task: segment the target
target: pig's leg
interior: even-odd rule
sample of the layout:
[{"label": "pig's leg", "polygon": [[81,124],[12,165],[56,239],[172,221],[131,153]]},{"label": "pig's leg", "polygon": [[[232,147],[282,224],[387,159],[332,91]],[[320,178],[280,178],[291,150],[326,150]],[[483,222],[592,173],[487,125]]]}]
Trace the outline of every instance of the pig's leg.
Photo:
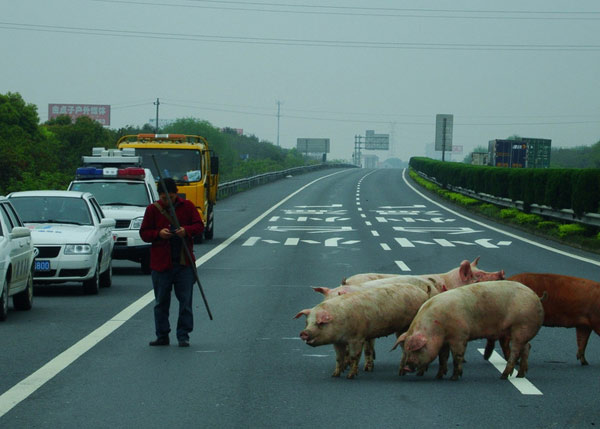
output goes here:
[{"label": "pig's leg", "polygon": [[462,365],[464,360],[464,356],[467,344],[467,340],[462,342],[456,342],[450,345],[450,349],[452,353],[453,361],[453,373],[451,379],[455,381],[462,375]]},{"label": "pig's leg", "polygon": [[347,353],[347,344],[334,344],[334,348],[336,353],[336,366],[334,372],[332,373],[332,377],[339,377],[345,368],[345,365]]},{"label": "pig's leg", "polygon": [[500,378],[503,379],[507,379],[512,373],[516,364],[520,357],[520,353],[525,347],[522,342],[518,339],[513,337],[510,348],[510,356],[508,360],[507,359],[507,364]]},{"label": "pig's leg", "polygon": [[362,341],[352,341],[348,343],[348,351],[350,362],[350,370],[347,376],[348,379],[351,379],[358,374],[358,365],[362,351],[364,340]]},{"label": "pig's leg", "polygon": [[591,327],[585,326],[576,326],[576,335],[578,348],[577,359],[581,361],[581,365],[588,365],[588,363],[584,356],[587,345],[591,331]]},{"label": "pig's leg", "polygon": [[486,345],[483,357],[484,357],[484,360],[489,360],[489,358],[494,350],[495,342],[495,340],[493,339],[487,339]]},{"label": "pig's leg", "polygon": [[374,343],[375,339],[371,339],[364,342],[364,352],[365,360],[364,371],[373,371],[374,366],[375,354]]},{"label": "pig's leg", "polygon": [[447,344],[443,346],[442,347],[438,356],[439,358],[439,368],[438,372],[436,376],[437,379],[441,379],[446,375],[447,371],[447,364],[449,356],[450,350],[448,345]]},{"label": "pig's leg", "polygon": [[526,376],[525,375],[528,369],[528,358],[531,346],[528,342],[521,352],[519,367],[519,370],[516,377],[517,377],[521,378]]},{"label": "pig's leg", "polygon": [[406,365],[407,357],[407,353],[403,351],[402,353],[402,357],[400,362],[399,371],[399,376],[403,376],[408,372],[407,369]]},{"label": "pig's leg", "polygon": [[504,357],[505,360],[508,360],[510,356],[510,337],[508,334],[507,336],[501,337],[499,341]]}]

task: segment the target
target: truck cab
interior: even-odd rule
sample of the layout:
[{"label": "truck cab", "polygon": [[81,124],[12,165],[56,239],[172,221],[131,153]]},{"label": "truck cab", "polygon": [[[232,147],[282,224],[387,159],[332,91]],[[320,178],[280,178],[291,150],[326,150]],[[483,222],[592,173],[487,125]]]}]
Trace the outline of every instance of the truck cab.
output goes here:
[{"label": "truck cab", "polygon": [[143,273],[150,273],[150,244],[142,241],[139,235],[139,230],[142,222],[146,207],[159,199],[155,180],[150,170],[141,167],[141,158],[135,154],[135,150],[131,149],[119,150],[115,149],[93,148],[92,156],[82,156],[82,166],[76,170],[76,178],[70,184],[67,189],[92,193],[101,206],[106,217],[115,219],[113,258],[139,262]]}]

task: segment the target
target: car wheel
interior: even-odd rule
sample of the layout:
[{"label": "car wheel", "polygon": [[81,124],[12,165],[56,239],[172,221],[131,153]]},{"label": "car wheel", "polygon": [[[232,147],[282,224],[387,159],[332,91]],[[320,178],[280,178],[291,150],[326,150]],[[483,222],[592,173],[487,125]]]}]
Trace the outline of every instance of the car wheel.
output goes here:
[{"label": "car wheel", "polygon": [[149,274],[151,273],[150,262],[150,254],[148,251],[148,254],[144,255],[141,259],[141,270],[143,274]]},{"label": "car wheel", "polygon": [[214,231],[214,218],[213,205],[211,204],[208,209],[207,214],[207,223],[206,227],[204,231],[204,237],[208,240],[209,240],[213,239]]},{"label": "car wheel", "polygon": [[100,287],[105,288],[111,287],[112,283],[112,261],[110,261],[109,264],[108,268],[100,275],[99,282]]},{"label": "car wheel", "polygon": [[3,288],[2,293],[0,297],[0,321],[2,321],[6,320],[8,312],[8,279],[7,279]]},{"label": "car wheel", "polygon": [[93,277],[87,280],[83,281],[83,288],[85,294],[98,294],[99,290],[99,276],[100,262],[98,261]]},{"label": "car wheel", "polygon": [[13,303],[16,310],[22,311],[31,309],[33,304],[33,266],[29,273],[27,281],[27,285],[25,290],[13,296]]}]

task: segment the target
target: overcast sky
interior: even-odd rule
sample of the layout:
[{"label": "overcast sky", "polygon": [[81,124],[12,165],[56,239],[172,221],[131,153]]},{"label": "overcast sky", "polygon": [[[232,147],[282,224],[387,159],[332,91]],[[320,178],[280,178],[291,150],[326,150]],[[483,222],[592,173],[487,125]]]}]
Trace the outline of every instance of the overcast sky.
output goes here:
[{"label": "overcast sky", "polygon": [[553,147],[589,146],[600,140],[600,4],[599,0],[407,1],[377,0],[248,0],[232,1],[176,0],[0,0],[0,93],[19,92],[27,103],[36,103],[41,121],[48,119],[48,103],[111,104],[111,128],[143,124],[155,117],[155,100],[160,98],[160,119],[191,117],[208,120],[213,126],[239,128],[262,139],[277,143],[277,101],[281,109],[279,141],[282,147],[295,147],[297,137],[331,138],[330,159],[351,159],[356,134],[364,136],[366,130],[392,134],[392,149],[388,152],[372,152],[383,159],[393,155],[405,159],[425,154],[425,146],[435,140],[435,114],[454,114],[454,145],[462,145],[465,154],[493,139],[517,135],[552,139]]}]

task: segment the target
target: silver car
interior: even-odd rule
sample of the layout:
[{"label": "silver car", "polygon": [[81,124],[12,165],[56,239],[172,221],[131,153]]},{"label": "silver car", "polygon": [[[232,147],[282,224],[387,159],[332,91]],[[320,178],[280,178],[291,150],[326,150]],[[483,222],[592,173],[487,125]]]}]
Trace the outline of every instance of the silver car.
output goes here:
[{"label": "silver car", "polygon": [[9,297],[13,297],[13,304],[16,310],[28,310],[32,308],[33,300],[33,262],[35,253],[29,229],[25,227],[7,197],[0,197],[0,322],[7,318]]},{"label": "silver car", "polygon": [[99,287],[110,287],[112,283],[112,253],[114,244],[112,231],[115,225],[114,219],[105,218],[101,208],[91,193],[72,191],[40,191],[11,192],[8,196],[26,226],[30,228],[33,243],[39,252],[35,260],[34,269],[34,282],[46,284],[79,281],[83,283],[84,293],[97,295]]}]

